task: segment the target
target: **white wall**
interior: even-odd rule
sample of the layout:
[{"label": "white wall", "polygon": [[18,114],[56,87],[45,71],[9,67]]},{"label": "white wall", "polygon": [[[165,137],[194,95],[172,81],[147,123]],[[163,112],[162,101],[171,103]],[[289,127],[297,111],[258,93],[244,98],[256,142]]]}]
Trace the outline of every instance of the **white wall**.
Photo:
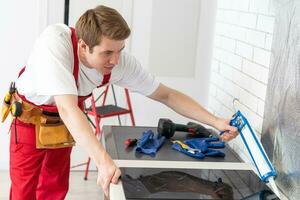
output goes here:
[{"label": "white wall", "polygon": [[195,66],[196,60],[198,32],[200,9],[200,5],[201,1],[197,0],[191,0],[187,1],[183,0],[154,0],[152,3],[152,9],[150,41],[149,71],[159,76],[170,77],[180,77],[193,78],[195,73]]},{"label": "white wall", "polygon": [[[195,6],[199,6],[198,11],[197,22],[197,33],[196,38],[191,38],[196,41],[196,51],[192,57],[187,56],[186,59],[193,59],[194,66],[190,66],[192,70],[194,70],[193,74],[188,74],[182,77],[178,76],[170,71],[170,75],[162,74],[157,70],[155,74],[159,81],[171,87],[179,90],[191,96],[197,101],[206,106],[208,98],[208,88],[212,47],[213,34],[214,30],[215,11],[216,1],[208,1],[204,0],[199,3],[193,1]],[[143,67],[151,71],[151,51],[154,51],[159,48],[157,43],[153,49],[153,43],[160,41],[159,38],[155,38],[150,34],[154,31],[160,31],[160,29],[154,25],[153,16],[156,15],[155,18],[164,17],[161,12],[157,12],[153,5],[157,1],[140,1],[136,0],[133,4],[132,40],[131,47],[131,53],[136,56],[141,63]],[[163,105],[137,94],[132,94],[133,105],[137,123],[139,125],[145,125],[156,126],[159,118],[165,117],[169,118],[178,123],[184,123],[189,120],[179,115]],[[166,47],[169,48],[169,54],[165,59],[176,55],[177,48]],[[159,11],[166,10],[165,16],[168,14],[167,9],[175,9],[168,7],[171,5],[161,4]],[[186,1],[172,1],[172,5],[178,3],[179,6]],[[180,9],[174,6],[180,12],[190,12],[183,7]],[[176,19],[169,21],[171,27],[176,25]],[[185,30],[182,26],[182,35],[185,35]],[[180,67],[184,69],[186,67],[183,63]],[[168,42],[165,42],[160,45],[168,45]],[[188,41],[189,37],[184,39]]]},{"label": "white wall", "polygon": [[[266,91],[271,53],[271,48],[274,20],[274,9],[269,0],[219,0],[218,4],[216,26],[214,50],[209,98],[209,107],[211,111],[220,116],[230,118],[234,111],[232,104],[233,98],[238,98],[241,102],[235,105],[245,114],[252,126],[260,137],[262,126]],[[234,149],[245,159],[247,154],[241,142],[240,138],[230,143]]]},{"label": "white wall", "polygon": [[[10,82],[11,81],[16,79],[17,73],[20,68],[26,64],[26,58],[28,55],[35,38],[39,30],[37,26],[38,22],[38,17],[37,6],[38,8],[37,0],[20,1],[14,0],[7,0],[1,3],[0,10],[1,15],[0,22],[1,29],[0,34],[0,41],[1,45],[0,52],[1,58],[0,89],[0,96],[2,100],[5,94],[8,90]],[[9,123],[9,119],[5,123],[0,125],[0,149],[1,153],[0,160],[0,169],[8,168],[8,151],[9,137],[8,133]]]},{"label": "white wall", "polygon": [[99,5],[103,5],[115,8],[116,9],[121,12],[123,10],[124,4],[123,6],[124,1],[122,0],[112,0],[114,1],[108,0],[85,0],[84,2],[81,0],[70,0],[69,13],[69,25],[71,26],[75,26],[75,24],[78,19],[87,9],[91,9]]},{"label": "white wall", "polygon": [[[0,50],[1,59],[0,88],[0,99],[3,99],[5,94],[8,90],[10,82],[16,79],[19,71],[26,63],[27,58],[34,43],[35,39],[47,24],[56,22],[60,20],[63,21],[63,13],[61,13],[63,1],[57,0],[52,0],[49,2],[46,0],[41,1],[37,0],[18,1],[16,0],[5,0],[1,2],[0,11],[1,15],[0,22],[1,29],[0,34],[0,41],[1,45]],[[0,169],[8,169],[8,160],[9,155],[8,151],[9,147],[9,140],[8,129],[10,120],[7,120],[4,124],[0,124],[0,150],[1,154],[0,159]],[[53,9],[57,12],[53,12],[48,9]]]}]

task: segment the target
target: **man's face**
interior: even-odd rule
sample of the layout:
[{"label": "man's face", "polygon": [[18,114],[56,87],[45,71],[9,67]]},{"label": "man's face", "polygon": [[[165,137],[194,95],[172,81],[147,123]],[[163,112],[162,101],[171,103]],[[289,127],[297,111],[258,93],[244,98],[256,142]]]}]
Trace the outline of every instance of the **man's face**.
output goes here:
[{"label": "man's face", "polygon": [[125,45],[125,41],[123,40],[111,40],[105,37],[103,37],[100,44],[93,47],[92,52],[91,54],[88,46],[87,45],[83,52],[85,60],[84,64],[88,67],[93,68],[100,72],[103,75],[111,73],[111,72],[114,66],[118,64],[121,52],[124,49]]}]

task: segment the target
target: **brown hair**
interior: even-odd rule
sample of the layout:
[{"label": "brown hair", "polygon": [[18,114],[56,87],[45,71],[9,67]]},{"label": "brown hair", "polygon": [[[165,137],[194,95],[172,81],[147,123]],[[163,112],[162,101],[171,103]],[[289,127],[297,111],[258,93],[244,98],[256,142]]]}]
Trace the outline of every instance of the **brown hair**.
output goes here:
[{"label": "brown hair", "polygon": [[121,16],[119,12],[112,8],[101,5],[96,7],[97,8],[87,10],[84,14],[80,17],[75,26],[76,36],[78,40],[81,39],[89,46],[91,53],[94,46],[99,45],[103,36],[113,40],[124,40],[129,37],[130,33],[130,29],[127,24],[123,17]]}]

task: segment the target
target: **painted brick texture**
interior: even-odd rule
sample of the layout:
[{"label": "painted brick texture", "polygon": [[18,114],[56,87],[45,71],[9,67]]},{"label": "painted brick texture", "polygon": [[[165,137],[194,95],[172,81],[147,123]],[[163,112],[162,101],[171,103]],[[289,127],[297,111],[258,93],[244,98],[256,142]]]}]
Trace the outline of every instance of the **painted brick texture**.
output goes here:
[{"label": "painted brick texture", "polygon": [[[220,117],[230,118],[234,111],[232,102],[234,98],[238,98],[240,103],[236,103],[236,107],[244,113],[259,137],[261,133],[264,110],[264,106],[269,70],[274,20],[274,9],[270,0],[218,0],[214,49],[212,65],[211,70],[212,70],[210,82],[209,105],[209,110]],[[243,159],[248,159],[247,153],[241,141],[241,137],[229,143]]]}]

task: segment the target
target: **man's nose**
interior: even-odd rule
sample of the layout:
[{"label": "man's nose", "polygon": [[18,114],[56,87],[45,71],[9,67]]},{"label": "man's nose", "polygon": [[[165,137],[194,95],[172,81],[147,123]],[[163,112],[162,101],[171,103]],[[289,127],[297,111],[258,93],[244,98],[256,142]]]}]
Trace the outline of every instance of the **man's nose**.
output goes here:
[{"label": "man's nose", "polygon": [[113,54],[110,60],[110,64],[117,65],[119,61],[119,58],[120,54],[118,53],[114,53],[116,54]]}]

